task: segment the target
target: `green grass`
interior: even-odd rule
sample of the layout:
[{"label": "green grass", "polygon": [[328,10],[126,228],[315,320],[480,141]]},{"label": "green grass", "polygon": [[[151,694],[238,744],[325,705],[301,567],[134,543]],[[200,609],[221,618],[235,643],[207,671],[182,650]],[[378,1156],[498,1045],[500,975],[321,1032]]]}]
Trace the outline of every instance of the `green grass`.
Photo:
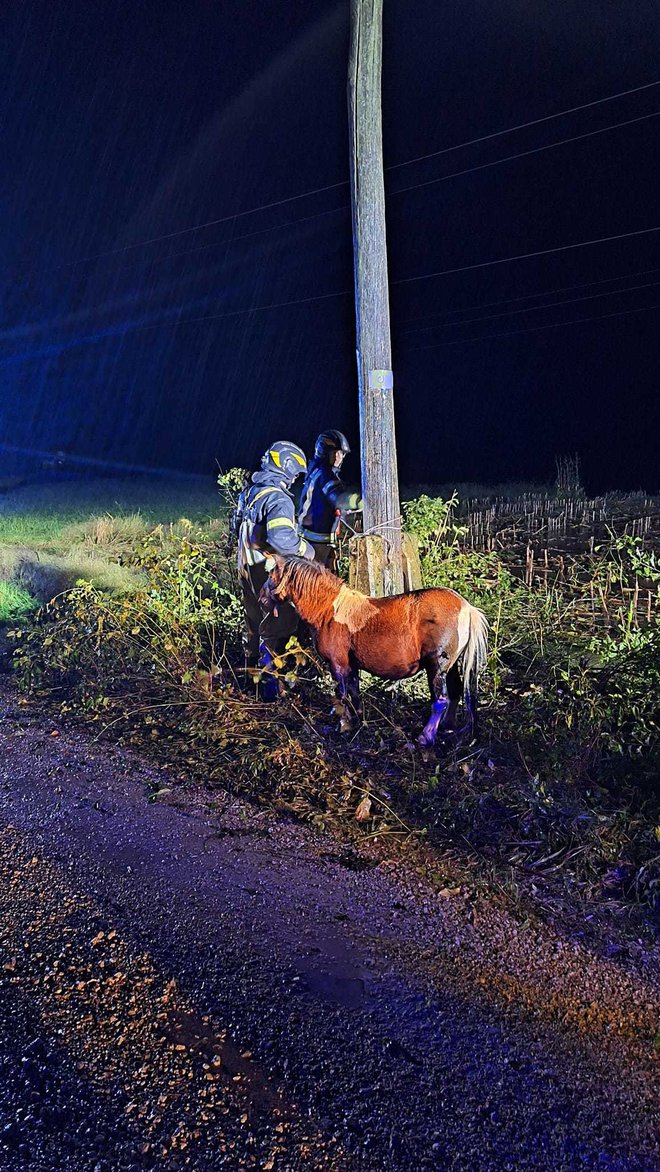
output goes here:
[{"label": "green grass", "polygon": [[81,481],[12,487],[0,495],[0,581],[8,599],[5,608],[13,619],[30,608],[17,600],[34,599],[43,604],[84,579],[102,591],[116,595],[131,594],[140,584],[143,578],[121,563],[141,544],[148,531],[161,524],[165,533],[200,531],[213,542],[222,542],[222,501],[212,480],[151,481],[136,479]]},{"label": "green grass", "polygon": [[27,615],[37,608],[38,602],[29,592],[13,583],[0,580],[0,624],[18,620]]},{"label": "green grass", "polygon": [[116,530],[124,517],[129,528],[135,529],[136,519],[146,528],[157,524],[170,525],[184,517],[195,524],[207,524],[218,518],[222,504],[217,488],[210,480],[190,481],[104,480],[58,483],[18,487],[0,495],[0,545],[23,545],[63,553],[78,541],[86,539],[98,518],[112,517]]},{"label": "green grass", "polygon": [[142,576],[92,548],[83,546],[74,547],[63,555],[8,544],[0,547],[0,582],[6,587],[12,587],[44,603],[74,586],[80,581],[90,582],[100,590],[117,595],[130,594],[142,583]]},{"label": "green grass", "polygon": [[3,544],[38,546],[48,545],[59,542],[63,530],[68,523],[73,523],[73,517],[69,520],[60,514],[52,514],[33,512],[20,515],[0,517],[0,539]]}]

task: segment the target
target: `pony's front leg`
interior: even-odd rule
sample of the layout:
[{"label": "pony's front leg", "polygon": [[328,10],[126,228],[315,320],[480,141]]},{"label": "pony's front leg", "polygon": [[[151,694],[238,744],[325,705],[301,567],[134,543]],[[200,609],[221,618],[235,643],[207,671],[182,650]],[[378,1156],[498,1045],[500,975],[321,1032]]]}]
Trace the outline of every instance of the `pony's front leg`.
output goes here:
[{"label": "pony's front leg", "polygon": [[359,708],[359,685],[356,674],[352,672],[348,664],[343,667],[332,663],[331,671],[336,683],[335,693],[336,697],[334,708],[336,714],[339,718],[339,729],[340,733],[351,732],[354,728],[356,716],[354,698],[357,698]]},{"label": "pony's front leg", "polygon": [[348,677],[347,682],[348,702],[352,713],[356,722],[361,723],[363,719],[363,707],[360,692],[359,670],[353,667]]},{"label": "pony's front leg", "polygon": [[435,744],[439,729],[443,726],[451,708],[451,702],[448,694],[446,673],[440,665],[436,663],[427,669],[432,701],[432,708],[430,717],[422,732],[417,739],[417,744],[422,747],[431,746]]}]

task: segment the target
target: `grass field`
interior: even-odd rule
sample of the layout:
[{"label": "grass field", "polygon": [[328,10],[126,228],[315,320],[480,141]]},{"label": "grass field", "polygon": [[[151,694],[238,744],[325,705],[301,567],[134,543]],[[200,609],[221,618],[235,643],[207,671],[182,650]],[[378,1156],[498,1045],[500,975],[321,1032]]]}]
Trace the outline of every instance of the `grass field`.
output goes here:
[{"label": "grass field", "polygon": [[88,481],[66,481],[20,486],[0,495],[0,544],[22,544],[62,552],[71,543],[64,537],[68,528],[107,516],[117,519],[139,516],[146,525],[169,524],[184,516],[195,523],[205,523],[217,516],[220,502],[217,488],[212,479],[167,480],[129,479],[103,479]]},{"label": "grass field", "polygon": [[0,580],[0,623],[6,623],[19,620],[34,611],[38,605],[36,598],[27,591],[11,582]]},{"label": "grass field", "polygon": [[84,579],[103,590],[118,593],[136,588],[141,578],[120,564],[127,551],[134,548],[149,530],[158,525],[174,529],[182,519],[195,526],[208,527],[209,534],[217,524],[222,505],[216,486],[211,479],[168,481],[132,478],[127,480],[102,479],[90,481],[74,480],[13,487],[0,495],[0,584],[1,590],[0,621],[11,621]]}]

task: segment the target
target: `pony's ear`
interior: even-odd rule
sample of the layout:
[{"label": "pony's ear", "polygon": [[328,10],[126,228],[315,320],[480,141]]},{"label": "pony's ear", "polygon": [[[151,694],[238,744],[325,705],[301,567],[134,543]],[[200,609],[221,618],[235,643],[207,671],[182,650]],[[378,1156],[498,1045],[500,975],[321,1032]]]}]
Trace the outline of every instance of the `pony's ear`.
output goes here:
[{"label": "pony's ear", "polygon": [[282,554],[275,553],[272,555],[278,569],[281,571],[284,569],[286,563],[286,559]]}]

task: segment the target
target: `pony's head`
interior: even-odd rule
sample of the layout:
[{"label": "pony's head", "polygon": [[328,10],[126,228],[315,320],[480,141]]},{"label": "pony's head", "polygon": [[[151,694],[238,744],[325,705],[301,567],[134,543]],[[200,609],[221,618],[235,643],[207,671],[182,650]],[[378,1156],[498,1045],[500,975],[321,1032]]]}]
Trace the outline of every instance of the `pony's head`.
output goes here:
[{"label": "pony's head", "polygon": [[300,615],[312,624],[323,616],[341,588],[341,580],[318,563],[296,556],[286,558],[279,555],[274,555],[275,565],[261,591],[259,599],[261,605],[271,613],[277,614],[277,600],[290,601],[298,611]]}]

